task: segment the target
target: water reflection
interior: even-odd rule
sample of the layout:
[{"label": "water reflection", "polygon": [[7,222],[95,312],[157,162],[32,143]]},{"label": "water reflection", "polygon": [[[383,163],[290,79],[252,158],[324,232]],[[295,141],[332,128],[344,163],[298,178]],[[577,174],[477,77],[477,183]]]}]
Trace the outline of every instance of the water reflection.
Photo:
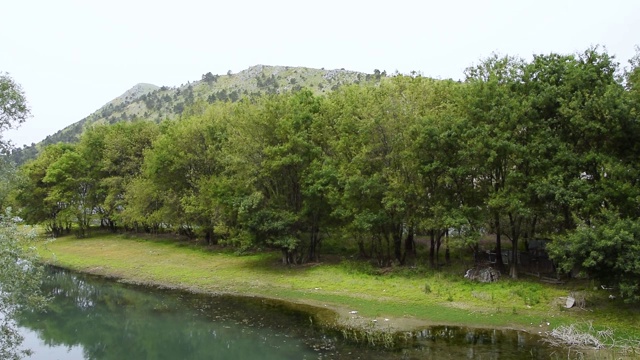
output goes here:
[{"label": "water reflection", "polygon": [[540,345],[537,338],[525,333],[497,330],[482,330],[443,326],[397,335],[404,340],[404,347],[390,351],[342,340],[342,332],[322,329],[312,325],[309,314],[273,301],[231,297],[214,297],[130,286],[99,278],[80,275],[57,269],[52,269],[44,290],[54,296],[47,313],[27,313],[18,320],[26,339],[25,345],[35,351],[34,359],[274,359],[308,359],[329,358],[352,359],[541,359],[550,358],[550,349]]},{"label": "water reflection", "polygon": [[[216,301],[200,296],[190,296],[168,291],[148,292],[113,282],[107,282],[55,270],[45,285],[47,292],[56,296],[45,314],[28,313],[20,319],[19,324],[35,333],[45,346],[35,346],[36,354],[52,352],[51,347],[82,348],[82,359],[240,359],[255,358],[272,359],[317,357],[317,353],[308,347],[298,334],[287,330],[300,327],[300,319],[294,314],[276,314],[268,309],[262,309],[259,302],[243,306],[231,298]],[[66,359],[78,355],[67,355]]]},{"label": "water reflection", "polygon": [[435,326],[412,334],[419,345],[422,354],[431,356],[435,358],[441,358],[438,353],[445,349],[464,349],[464,352],[453,351],[458,358],[479,359],[541,359],[548,358],[552,355],[553,351],[543,344],[538,336],[532,335],[521,331],[489,329],[474,329],[462,327]]}]

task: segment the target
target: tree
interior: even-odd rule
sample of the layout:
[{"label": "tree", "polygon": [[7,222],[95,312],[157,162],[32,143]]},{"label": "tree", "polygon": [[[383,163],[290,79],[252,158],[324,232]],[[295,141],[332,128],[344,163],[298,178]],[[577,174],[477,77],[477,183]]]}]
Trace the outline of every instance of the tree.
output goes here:
[{"label": "tree", "polygon": [[44,181],[49,167],[67,152],[72,151],[73,145],[59,143],[61,144],[50,145],[45,148],[36,159],[32,160],[21,167],[19,171],[19,175],[21,180],[17,188],[16,203],[19,207],[18,215],[28,224],[40,224],[44,225],[46,230],[51,236],[56,237],[62,234],[63,230],[70,228],[71,220],[65,216],[65,212],[66,204],[57,201],[50,197],[53,187],[53,183],[48,183]]},{"label": "tree", "polygon": [[97,197],[98,185],[100,180],[92,169],[93,165],[86,153],[80,149],[76,148],[65,153],[47,168],[47,172],[43,180],[44,184],[51,184],[51,190],[47,198],[48,202],[60,204],[64,204],[64,208],[63,212],[76,223],[78,231],[77,236],[84,237],[89,229],[99,201]]},{"label": "tree", "polygon": [[8,207],[10,202],[12,202],[11,198],[13,194],[13,190],[18,186],[19,181],[16,169],[12,164],[7,163],[0,160],[0,209],[4,209]]},{"label": "tree", "polygon": [[559,263],[561,269],[568,272],[574,269],[581,270],[605,285],[615,287],[619,294],[627,302],[640,302],[640,219],[624,218],[614,211],[604,210],[594,217],[590,223],[580,222],[576,230],[564,236],[559,237],[548,247],[551,254]]},{"label": "tree", "polygon": [[202,75],[202,81],[204,81],[209,84],[210,84],[214,83],[217,79],[217,76],[215,76],[210,72],[207,73]]},{"label": "tree", "polygon": [[23,123],[30,115],[30,111],[22,87],[17,83],[6,73],[0,73],[0,152],[8,151],[8,144],[2,140],[2,133],[5,131],[16,127]]},{"label": "tree", "polygon": [[[320,240],[321,208],[317,206],[321,198],[312,188],[314,183],[308,179],[311,167],[319,152],[312,136],[312,130],[321,106],[320,100],[309,91],[303,91],[293,94],[261,97],[253,104],[246,102],[240,102],[234,129],[229,138],[228,157],[235,160],[229,164],[228,170],[238,185],[241,205],[238,211],[239,223],[254,240],[282,250],[283,264],[298,263],[306,259],[317,260],[317,250]],[[307,235],[309,236],[309,252],[306,257],[303,251],[299,251]]]},{"label": "tree", "polygon": [[91,151],[95,153],[100,153],[101,157],[97,159],[100,181],[98,194],[98,210],[102,216],[102,224],[115,231],[118,225],[123,225],[121,215],[126,206],[125,189],[141,172],[145,152],[159,135],[159,129],[155,123],[148,121],[137,121],[116,124],[108,127],[104,127],[104,131],[99,131],[103,139],[102,151]]},{"label": "tree", "polygon": [[[0,289],[0,358],[13,360],[29,354],[29,351],[20,349],[22,338],[16,330],[14,321],[17,314],[21,311],[42,306],[44,299],[39,292],[42,267],[37,263],[35,250],[33,246],[34,235],[31,231],[27,233],[19,230],[11,212],[2,210],[0,217]],[[4,130],[17,126],[26,120],[29,115],[29,111],[24,94],[19,84],[15,83],[7,74],[0,74],[0,136]],[[7,170],[0,159],[0,178],[3,182],[7,179],[5,175]],[[0,138],[0,147],[6,150],[9,146]]]},{"label": "tree", "polygon": [[31,352],[20,349],[22,338],[16,329],[14,321],[16,316],[22,311],[40,308],[44,303],[44,298],[39,291],[43,268],[37,261],[37,255],[33,245],[35,241],[35,231],[27,232],[18,229],[10,211],[6,211],[0,218],[0,283],[2,290],[0,294],[0,347],[0,359],[18,359]]},{"label": "tree", "polygon": [[[209,243],[214,239],[213,229],[220,219],[215,216],[219,209],[211,206],[215,203],[210,197],[215,180],[221,168],[219,152],[225,141],[225,129],[229,110],[233,105],[229,103],[217,103],[199,112],[192,108],[180,121],[167,124],[161,134],[154,138],[151,147],[145,152],[144,161],[140,168],[140,173],[144,179],[134,179],[133,184],[127,187],[125,205],[125,215],[131,220],[142,223],[147,219],[153,219],[174,227],[192,238],[198,235],[194,229],[203,234]],[[153,206],[144,200],[144,196],[139,196],[141,191],[150,194],[155,200]],[[145,188],[139,184],[152,183],[151,188]],[[138,143],[142,142],[140,137]],[[118,156],[113,159],[122,158]]]}]

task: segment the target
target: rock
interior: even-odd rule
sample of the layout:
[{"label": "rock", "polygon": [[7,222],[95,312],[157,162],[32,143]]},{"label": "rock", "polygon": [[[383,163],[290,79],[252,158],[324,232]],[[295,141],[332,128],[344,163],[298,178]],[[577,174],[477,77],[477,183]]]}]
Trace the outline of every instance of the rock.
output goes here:
[{"label": "rock", "polygon": [[497,270],[490,267],[486,267],[484,268],[474,268],[467,270],[467,271],[464,277],[471,280],[482,282],[494,282],[499,280],[500,276],[500,272]]},{"label": "rock", "polygon": [[575,298],[572,297],[572,296],[568,296],[566,302],[566,308],[572,308],[574,306],[575,302]]}]

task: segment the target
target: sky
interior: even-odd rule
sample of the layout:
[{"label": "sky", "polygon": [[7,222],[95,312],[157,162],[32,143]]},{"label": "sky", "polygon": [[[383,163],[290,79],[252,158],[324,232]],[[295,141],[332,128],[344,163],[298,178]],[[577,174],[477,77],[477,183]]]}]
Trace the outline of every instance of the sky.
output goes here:
[{"label": "sky", "polygon": [[591,46],[601,45],[623,65],[635,54],[635,46],[640,44],[640,0],[581,1],[565,0],[487,0],[301,1],[273,0],[269,1],[123,0],[97,1],[49,0],[4,0],[1,6],[0,35],[0,72],[6,72],[22,86],[30,105],[32,116],[20,129],[7,132],[2,136],[19,146],[39,141],[61,129],[82,119],[138,83],[173,86],[200,79],[204,73],[226,74],[228,70],[237,72],[257,64],[352,70],[371,73],[375,69],[404,73],[416,71],[428,77],[462,79],[464,69],[495,53],[529,59],[535,54],[583,52]]}]

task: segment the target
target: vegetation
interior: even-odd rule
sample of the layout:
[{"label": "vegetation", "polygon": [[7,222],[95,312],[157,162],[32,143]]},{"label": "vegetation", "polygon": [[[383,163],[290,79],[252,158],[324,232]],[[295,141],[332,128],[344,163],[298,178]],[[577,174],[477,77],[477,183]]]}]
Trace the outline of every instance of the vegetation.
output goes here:
[{"label": "vegetation", "polygon": [[343,85],[364,82],[376,82],[387,74],[378,72],[376,76],[351,71],[315,69],[310,68],[256,65],[236,74],[215,75],[211,73],[203,74],[200,81],[188,82],[177,87],[157,86],[150,84],[138,84],[117,98],[111,101],[87,117],[49,136],[40,143],[11,150],[10,160],[18,164],[22,164],[36,157],[46,146],[60,142],[75,143],[86,129],[99,124],[112,124],[143,119],[159,122],[168,119],[178,119],[186,109],[196,106],[203,106],[218,101],[237,101],[243,98],[294,91],[306,88],[317,94],[324,94],[336,89]]},{"label": "vegetation", "polygon": [[[210,249],[188,243],[146,235],[112,234],[104,230],[92,234],[90,238],[78,239],[72,236],[62,237],[39,248],[41,256],[51,263],[80,271],[115,277],[124,281],[215,294],[235,294],[273,298],[334,310],[339,314],[340,324],[351,330],[372,328],[388,335],[397,331],[409,331],[429,325],[455,325],[472,327],[524,329],[536,334],[590,321],[594,332],[612,329],[610,340],[620,344],[626,339],[637,339],[640,335],[636,325],[639,315],[634,305],[623,305],[606,299],[609,292],[601,289],[585,291],[589,312],[576,308],[567,310],[559,299],[581,284],[554,285],[541,283],[534,278],[514,280],[506,279],[493,283],[478,284],[461,278],[462,264],[435,273],[427,264],[414,267],[399,267],[382,270],[364,262],[332,256],[323,263],[306,266],[283,267],[279,265],[280,252],[253,252],[239,257],[230,249]],[[334,318],[319,319],[333,326]],[[431,291],[425,293],[425,283]],[[458,257],[457,249],[452,256]],[[590,288],[588,280],[585,287]]]},{"label": "vegetation", "polygon": [[[22,310],[37,308],[42,305],[43,300],[39,290],[41,275],[41,270],[36,260],[35,248],[31,246],[34,234],[19,230],[12,215],[10,210],[3,212],[8,202],[6,193],[2,192],[0,196],[0,205],[3,210],[0,214],[0,359],[18,359],[30,352],[20,348],[22,338],[15,328],[15,317]],[[2,140],[1,135],[5,130],[15,127],[22,123],[29,117],[30,113],[24,93],[19,85],[7,74],[0,74],[0,150],[4,151],[10,148],[10,144]],[[4,192],[13,188],[15,179],[14,169],[0,158],[0,187]]]},{"label": "vegetation", "polygon": [[[509,276],[518,278],[520,252],[536,239],[554,239],[548,247],[563,271],[582,270],[612,288],[627,302],[639,301],[640,254],[636,226],[640,214],[638,94],[637,88],[638,58],[624,74],[612,57],[594,47],[576,55],[535,55],[532,61],[493,56],[466,70],[466,82],[397,75],[371,83],[344,86],[327,95],[317,95],[309,90],[256,96],[236,102],[192,103],[178,119],[161,123],[142,121],[95,126],[86,130],[75,145],[52,145],[20,169],[22,182],[14,197],[21,217],[31,223],[44,224],[54,236],[73,229],[82,238],[93,223],[113,230],[158,233],[173,232],[214,245],[219,244],[242,250],[265,247],[281,251],[282,264],[299,264],[321,260],[323,240],[339,238],[343,248],[357,247],[359,256],[381,267],[421,263],[415,239],[427,237],[429,262],[434,269],[442,264],[440,249],[445,246],[444,263],[450,263],[450,247],[467,247],[481,260],[480,239],[495,233],[496,267],[503,268],[503,238],[510,241]],[[204,83],[218,83],[224,79],[203,75]],[[264,77],[259,84],[269,83],[274,77]]]},{"label": "vegetation", "polygon": [[[594,47],[576,55],[535,55],[531,61],[495,55],[466,70],[465,82],[398,75],[388,77],[379,71],[323,94],[287,77],[288,91],[280,91],[283,78],[262,68],[225,76],[203,75],[201,82],[176,89],[161,88],[134,98],[148,101],[147,108],[172,109],[176,115],[158,124],[157,118],[88,126],[75,144],[51,144],[7,179],[19,179],[4,204],[12,204],[27,223],[40,224],[55,237],[74,232],[80,240],[65,239],[52,246],[60,264],[82,270],[101,267],[135,281],[150,281],[214,291],[229,291],[329,303],[359,309],[364,316],[408,315],[439,322],[507,326],[517,314],[516,325],[536,324],[554,314],[563,326],[580,317],[561,313],[558,299],[572,289],[509,280],[480,286],[459,278],[468,267],[494,261],[483,250],[488,243],[497,268],[517,280],[523,271],[521,255],[543,239],[559,271],[589,278],[578,283],[591,294],[593,287],[611,289],[613,301],[600,294],[591,297],[603,311],[592,316],[604,326],[620,325],[636,336],[628,322],[638,318],[626,303],[640,302],[640,186],[640,126],[638,122],[640,51],[625,70],[608,54]],[[193,248],[177,249],[174,243],[134,241],[114,233],[179,234],[194,242],[226,251],[216,256]],[[198,89],[238,81],[254,77],[261,94],[226,87],[205,101]],[[271,267],[275,255],[283,265],[303,265],[343,257],[340,265]],[[91,237],[97,226],[115,235]],[[253,255],[237,258],[228,251]]]}]

